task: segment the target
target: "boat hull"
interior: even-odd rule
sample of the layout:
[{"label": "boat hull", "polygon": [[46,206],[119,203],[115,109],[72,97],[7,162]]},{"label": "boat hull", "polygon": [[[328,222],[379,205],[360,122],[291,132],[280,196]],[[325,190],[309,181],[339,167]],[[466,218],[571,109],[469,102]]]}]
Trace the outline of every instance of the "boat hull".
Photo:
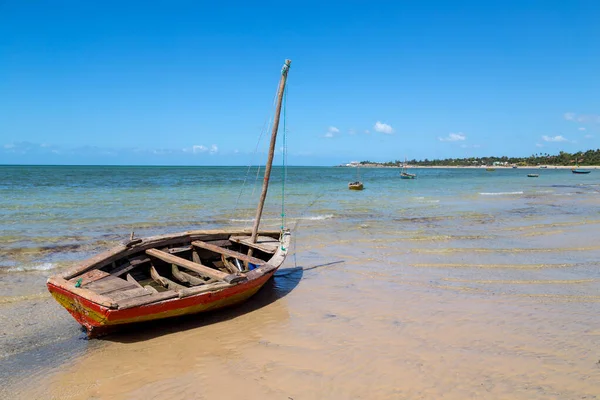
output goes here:
[{"label": "boat hull", "polygon": [[363,184],[361,183],[359,184],[349,184],[348,187],[351,190],[363,190],[364,188]]},{"label": "boat hull", "polygon": [[592,171],[588,170],[572,170],[572,173],[577,174],[588,174]]},{"label": "boat hull", "polygon": [[290,232],[283,233],[276,251],[268,261],[259,267],[244,273],[244,279],[228,284],[224,282],[214,289],[198,286],[185,289],[180,292],[169,290],[142,298],[152,300],[145,303],[131,304],[121,303],[101,294],[86,289],[86,284],[81,285],[81,279],[77,280],[84,273],[96,270],[116,259],[139,254],[149,249],[165,247],[168,243],[182,244],[189,243],[199,238],[215,238],[232,237],[240,232],[189,231],[183,233],[142,239],[130,246],[118,246],[83,262],[81,265],[48,279],[47,286],[49,291],[58,303],[64,307],[86,330],[89,337],[96,337],[113,331],[127,325],[212,311],[242,303],[259,291],[284,262],[290,242]]},{"label": "boat hull", "polygon": [[276,268],[254,280],[249,281],[215,292],[208,292],[184,298],[168,299],[164,301],[143,306],[124,309],[112,309],[98,304],[52,283],[48,283],[48,288],[53,297],[85,328],[89,337],[96,337],[117,330],[122,326],[143,322],[195,314],[212,311],[236,305],[245,301],[259,291],[262,286],[274,275]]}]

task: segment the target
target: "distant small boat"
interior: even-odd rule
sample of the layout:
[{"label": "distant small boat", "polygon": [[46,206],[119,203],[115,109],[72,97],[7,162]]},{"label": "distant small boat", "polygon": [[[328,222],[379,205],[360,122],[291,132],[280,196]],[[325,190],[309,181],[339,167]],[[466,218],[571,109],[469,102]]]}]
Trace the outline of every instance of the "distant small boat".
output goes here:
[{"label": "distant small boat", "polygon": [[539,174],[527,174],[528,177],[539,177]]},{"label": "distant small boat", "polygon": [[491,172],[496,170],[493,168],[486,168],[486,171]]},{"label": "distant small boat", "polygon": [[363,183],[358,181],[356,182],[352,182],[348,184],[348,188],[351,190],[363,190],[364,188]]},{"label": "distant small boat", "polygon": [[357,179],[355,182],[351,182],[348,184],[348,188],[351,190],[363,190],[364,188],[363,183],[360,181],[359,166],[357,166]]},{"label": "distant small boat", "polygon": [[541,169],[545,169],[548,167],[544,165],[539,167]]},{"label": "distant small boat", "polygon": [[513,165],[512,168],[514,169],[519,168],[515,165]]},{"label": "distant small boat", "polygon": [[577,174],[588,174],[592,171],[591,170],[587,170],[581,169],[575,168],[577,169],[572,169],[572,173]]},{"label": "distant small boat", "polygon": [[406,164],[407,166],[406,160],[406,158],[402,168],[400,175],[401,179],[414,179],[416,178],[416,174],[413,174],[406,172]]}]

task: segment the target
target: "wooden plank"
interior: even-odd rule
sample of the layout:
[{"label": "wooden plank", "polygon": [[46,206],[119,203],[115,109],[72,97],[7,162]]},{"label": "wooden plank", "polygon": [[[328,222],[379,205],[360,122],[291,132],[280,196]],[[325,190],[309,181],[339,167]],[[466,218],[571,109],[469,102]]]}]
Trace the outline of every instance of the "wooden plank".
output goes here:
[{"label": "wooden plank", "polygon": [[77,276],[69,280],[74,284],[75,284],[81,279],[79,286],[84,286],[90,283],[103,278],[110,275],[110,274],[101,270],[93,270],[78,276]]},{"label": "wooden plank", "polygon": [[133,269],[137,266],[144,263],[150,262],[149,258],[144,256],[140,256],[140,257],[131,258],[129,264],[125,264],[121,266],[115,270],[113,270],[111,274],[118,277],[126,273],[127,273]]},{"label": "wooden plank", "polygon": [[179,294],[177,292],[169,290],[164,292],[153,294],[148,296],[144,296],[123,300],[118,302],[118,309],[126,309],[145,305],[170,299],[179,297]]},{"label": "wooden plank", "polygon": [[247,279],[244,276],[228,274],[213,269],[203,265],[182,258],[156,249],[148,249],[145,253],[151,256],[162,260],[169,263],[177,265],[198,273],[201,275],[231,283],[239,282]]},{"label": "wooden plank", "polygon": [[143,288],[142,287],[130,274],[127,274],[126,279],[128,282],[134,285],[139,288]]},{"label": "wooden plank", "polygon": [[[61,273],[60,277],[67,280],[93,269],[99,269],[117,260],[125,258],[135,254],[138,254],[148,249],[163,246],[174,245],[178,244],[185,245],[194,240],[202,240],[207,241],[221,239],[226,239],[232,235],[247,235],[251,232],[246,229],[217,229],[213,230],[196,230],[156,236],[144,238],[140,243],[128,247],[121,244],[81,262],[68,270]],[[262,231],[258,234],[266,236],[278,236],[280,231]]]},{"label": "wooden plank", "polygon": [[257,265],[261,265],[265,264],[265,261],[259,259],[251,256],[248,256],[242,253],[228,249],[220,247],[201,241],[193,241],[192,245],[220,254],[236,258],[242,261],[251,263]]},{"label": "wooden plank", "polygon": [[85,286],[85,289],[90,290],[96,293],[101,295],[109,293],[114,291],[121,290],[126,290],[136,288],[136,286],[126,281],[126,280],[110,275],[99,280],[92,282]]},{"label": "wooden plank", "polygon": [[229,238],[233,242],[245,245],[251,247],[269,254],[274,254],[277,250],[279,248],[280,242],[279,240],[271,237],[265,236],[259,236],[256,243],[251,243],[249,236],[233,236]]},{"label": "wooden plank", "polygon": [[181,285],[180,285],[172,281],[167,278],[160,275],[158,273],[154,267],[153,265],[150,269],[151,276],[153,280],[161,285],[166,288],[172,290],[178,291],[184,288],[186,287]]},{"label": "wooden plank", "polygon": [[172,264],[172,273],[174,277],[178,280],[183,283],[187,283],[193,286],[205,284],[205,281],[200,278],[196,277],[193,276],[179,270],[176,264]]},{"label": "wooden plank", "polygon": [[179,297],[182,298],[208,292],[225,289],[232,286],[222,282],[217,282],[215,283],[209,284],[201,286],[186,288],[179,292]]},{"label": "wooden plank", "polygon": [[141,297],[151,295],[156,292],[152,292],[140,287],[141,288],[137,288],[123,291],[117,291],[113,292],[108,295],[111,299],[118,302],[118,301],[127,299]]}]

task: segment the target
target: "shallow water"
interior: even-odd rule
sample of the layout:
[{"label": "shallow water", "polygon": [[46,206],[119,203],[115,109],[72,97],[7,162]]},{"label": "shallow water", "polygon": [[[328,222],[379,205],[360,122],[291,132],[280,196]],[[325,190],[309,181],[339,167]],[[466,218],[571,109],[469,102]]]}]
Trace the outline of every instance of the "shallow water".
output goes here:
[{"label": "shallow water", "polygon": [[[526,178],[527,170],[419,169],[416,181],[400,180],[397,169],[360,169],[365,191],[352,193],[346,187],[357,171],[344,168],[289,168],[286,186],[286,225],[294,229],[293,251],[268,287],[245,305],[221,313],[140,328],[101,340],[83,341],[76,323],[45,293],[44,278],[128,236],[133,229],[140,236],[204,227],[250,226],[259,189],[255,171],[250,171],[243,196],[239,194],[247,172],[246,168],[81,167],[0,167],[0,238],[0,311],[3,323],[0,329],[0,396],[7,398],[96,398],[105,399],[168,398],[355,399],[436,398],[587,399],[600,397],[600,244],[596,238],[600,227],[598,171],[582,177],[563,170],[543,170],[538,178]],[[275,170],[263,228],[278,228],[281,223],[281,170]]]}]

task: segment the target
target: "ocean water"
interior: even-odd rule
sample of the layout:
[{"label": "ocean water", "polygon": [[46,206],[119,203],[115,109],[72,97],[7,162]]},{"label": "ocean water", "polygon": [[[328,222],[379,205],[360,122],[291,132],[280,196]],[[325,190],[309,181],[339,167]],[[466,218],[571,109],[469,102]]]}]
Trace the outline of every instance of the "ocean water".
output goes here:
[{"label": "ocean water", "polygon": [[[229,310],[226,318],[212,316],[100,341],[83,341],[75,323],[46,293],[45,278],[130,236],[144,236],[202,228],[251,227],[263,172],[243,167],[128,167],[0,166],[0,350],[0,376],[16,398],[44,398],[50,393],[57,398],[144,398],[150,389],[160,399],[177,387],[179,399],[202,392],[205,398],[379,398],[596,398],[600,393],[600,241],[600,171],[578,176],[565,169],[528,170],[524,169],[411,169],[419,177],[402,181],[396,168],[289,167],[286,172],[275,167],[261,228],[276,229],[283,224],[293,230],[293,250],[270,286],[245,308]],[[242,392],[227,385],[228,380],[250,375],[255,376]],[[346,184],[359,172],[365,191],[349,191]],[[128,372],[115,378],[108,373],[125,362]],[[19,378],[24,370],[33,371],[35,385]],[[530,172],[540,173],[539,178],[527,178]],[[170,371],[157,378],[155,370]],[[44,361],[51,352],[54,363]]]}]

